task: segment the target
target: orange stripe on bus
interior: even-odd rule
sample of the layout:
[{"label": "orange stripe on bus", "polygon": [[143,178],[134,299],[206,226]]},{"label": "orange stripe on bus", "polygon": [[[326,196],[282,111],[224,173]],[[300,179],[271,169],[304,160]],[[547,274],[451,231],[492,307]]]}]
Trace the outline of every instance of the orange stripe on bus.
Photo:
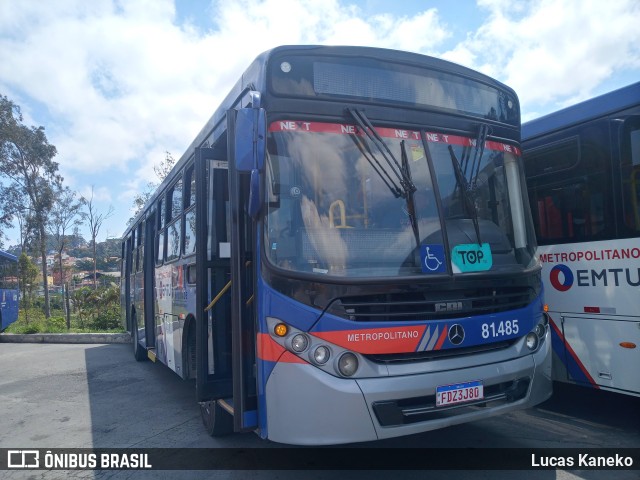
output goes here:
[{"label": "orange stripe on bus", "polygon": [[257,337],[257,350],[258,358],[264,361],[290,363],[308,363],[287,350],[279,344],[268,334],[260,333]]},{"label": "orange stripe on bus", "polygon": [[262,360],[266,361],[277,362],[285,351],[285,348],[280,345],[267,334],[261,333],[258,334],[257,351],[258,357]]},{"label": "orange stripe on bus", "polygon": [[439,350],[442,346],[446,338],[447,338],[448,330],[447,326],[445,325],[439,338],[435,346],[435,350]]},{"label": "orange stripe on bus", "polygon": [[305,364],[309,362],[306,362],[302,359],[294,354],[288,351],[285,351],[285,352],[280,359],[279,362],[284,363],[296,363]]}]

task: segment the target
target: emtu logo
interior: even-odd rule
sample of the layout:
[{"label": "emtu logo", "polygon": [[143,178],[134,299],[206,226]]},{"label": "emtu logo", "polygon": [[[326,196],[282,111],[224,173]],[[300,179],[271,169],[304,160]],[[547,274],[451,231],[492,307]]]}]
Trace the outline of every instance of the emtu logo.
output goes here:
[{"label": "emtu logo", "polygon": [[[552,268],[550,272],[550,281],[553,287],[557,290],[561,292],[565,292],[571,288],[574,282],[574,276],[570,268],[565,265],[559,264]],[[562,282],[561,279],[561,274],[562,276]]]}]

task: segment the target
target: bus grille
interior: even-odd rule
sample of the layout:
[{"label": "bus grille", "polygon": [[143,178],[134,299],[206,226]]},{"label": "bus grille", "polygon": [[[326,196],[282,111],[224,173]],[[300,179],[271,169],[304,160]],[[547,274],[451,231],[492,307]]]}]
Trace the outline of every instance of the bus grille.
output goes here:
[{"label": "bus grille", "polygon": [[525,307],[535,300],[536,294],[533,288],[527,287],[486,287],[451,291],[395,293],[367,295],[340,298],[333,302],[329,311],[341,317],[360,322],[387,321],[402,321],[413,320],[417,321],[454,319],[475,315],[492,314]]},{"label": "bus grille", "polygon": [[418,361],[429,361],[438,360],[451,357],[459,357],[469,355],[473,355],[507,349],[519,340],[513,339],[506,341],[482,344],[468,347],[411,352],[376,354],[368,354],[362,355],[373,362],[391,364],[410,363]]}]

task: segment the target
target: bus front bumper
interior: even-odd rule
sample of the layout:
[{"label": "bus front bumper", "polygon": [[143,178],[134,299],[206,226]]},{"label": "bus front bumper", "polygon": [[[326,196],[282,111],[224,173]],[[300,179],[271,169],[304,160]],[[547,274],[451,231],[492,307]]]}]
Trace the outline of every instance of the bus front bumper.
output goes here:
[{"label": "bus front bumper", "polygon": [[[277,442],[302,445],[326,445],[369,441],[418,433],[485,418],[515,410],[531,407],[549,398],[552,392],[550,338],[546,338],[539,350],[533,354],[501,362],[438,372],[359,379],[345,379],[332,376],[309,364],[295,363],[277,363],[266,385],[266,410],[267,438]],[[436,388],[443,385],[460,384],[472,381],[482,381],[484,390],[484,401],[445,407],[435,407]]]}]

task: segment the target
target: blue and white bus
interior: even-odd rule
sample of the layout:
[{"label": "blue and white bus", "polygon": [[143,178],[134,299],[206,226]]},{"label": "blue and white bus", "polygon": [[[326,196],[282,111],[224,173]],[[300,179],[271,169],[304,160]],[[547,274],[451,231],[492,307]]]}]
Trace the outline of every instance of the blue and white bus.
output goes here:
[{"label": "blue and white bus", "polygon": [[203,420],[211,435],[254,430],[264,439],[293,444],[333,444],[374,440],[422,432],[530,407],[551,396],[551,361],[548,322],[542,308],[542,284],[521,159],[519,100],[511,89],[489,77],[445,61],[412,53],[365,47],[282,46],[261,54],[248,68],[123,236],[122,319],[132,332],[135,358],[159,360],[185,379],[194,378]]},{"label": "blue and white bus", "polygon": [[17,257],[7,252],[0,251],[0,332],[7,328],[7,327],[18,319],[19,303],[18,270],[18,262]]},{"label": "blue and white bus", "polygon": [[551,319],[555,380],[633,395],[640,396],[640,377],[636,368],[640,361],[640,82],[523,124],[523,145],[530,200],[538,240],[546,298]]}]

